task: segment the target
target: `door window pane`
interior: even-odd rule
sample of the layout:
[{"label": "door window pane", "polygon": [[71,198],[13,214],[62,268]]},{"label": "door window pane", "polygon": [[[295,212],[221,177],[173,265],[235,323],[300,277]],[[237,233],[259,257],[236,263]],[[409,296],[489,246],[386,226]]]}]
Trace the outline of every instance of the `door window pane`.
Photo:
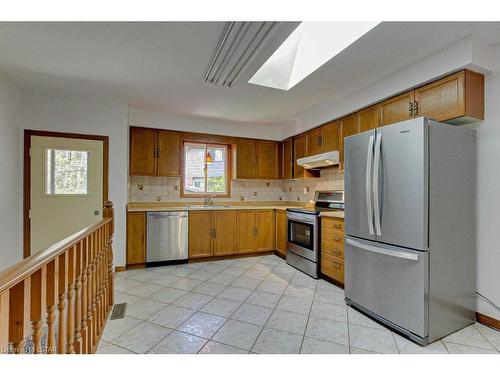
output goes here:
[{"label": "door window pane", "polygon": [[207,193],[224,193],[226,190],[226,183],[225,179],[226,175],[225,167],[226,163],[225,156],[226,156],[223,148],[217,148],[211,147],[207,148],[207,152],[212,156],[213,162],[207,165]]},{"label": "door window pane", "polygon": [[88,195],[88,171],[89,151],[62,150],[58,149],[46,149],[46,195]]}]

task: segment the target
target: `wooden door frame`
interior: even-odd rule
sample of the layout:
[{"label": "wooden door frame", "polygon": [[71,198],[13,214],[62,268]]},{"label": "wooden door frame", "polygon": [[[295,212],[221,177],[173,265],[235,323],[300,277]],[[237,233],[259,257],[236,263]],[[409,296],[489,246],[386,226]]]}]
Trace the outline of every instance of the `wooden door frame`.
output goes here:
[{"label": "wooden door frame", "polygon": [[109,183],[108,179],[109,163],[109,136],[93,135],[73,133],[58,132],[24,129],[23,170],[23,259],[30,256],[31,239],[30,236],[30,222],[29,213],[31,205],[31,159],[30,155],[31,141],[31,137],[35,136],[61,138],[96,140],[103,142],[103,203],[108,200],[108,189]]}]

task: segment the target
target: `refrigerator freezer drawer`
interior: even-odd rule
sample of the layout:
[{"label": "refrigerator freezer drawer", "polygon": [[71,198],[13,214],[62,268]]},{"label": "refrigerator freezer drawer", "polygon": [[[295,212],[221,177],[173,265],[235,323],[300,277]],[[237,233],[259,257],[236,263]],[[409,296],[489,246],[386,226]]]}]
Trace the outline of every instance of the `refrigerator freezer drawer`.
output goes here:
[{"label": "refrigerator freezer drawer", "polygon": [[420,337],[426,337],[428,333],[427,315],[428,311],[428,251],[415,251],[363,240],[347,237],[345,248],[345,294],[347,298],[363,308]]}]

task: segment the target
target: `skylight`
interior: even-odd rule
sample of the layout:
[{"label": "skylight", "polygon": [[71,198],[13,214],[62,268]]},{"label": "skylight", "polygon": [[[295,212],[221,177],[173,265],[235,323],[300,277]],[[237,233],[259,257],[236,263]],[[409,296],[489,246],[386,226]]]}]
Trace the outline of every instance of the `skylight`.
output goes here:
[{"label": "skylight", "polygon": [[248,83],[284,90],[290,89],[369,31],[380,22],[302,22],[252,77]]}]

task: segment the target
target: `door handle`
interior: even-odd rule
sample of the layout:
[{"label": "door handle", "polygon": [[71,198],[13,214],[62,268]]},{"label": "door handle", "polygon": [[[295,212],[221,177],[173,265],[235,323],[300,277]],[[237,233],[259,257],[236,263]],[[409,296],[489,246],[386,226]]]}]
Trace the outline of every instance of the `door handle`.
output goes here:
[{"label": "door handle", "polygon": [[369,139],[367,154],[366,172],[365,181],[365,189],[367,210],[367,214],[369,233],[374,236],[373,214],[372,203],[372,194],[371,190],[372,172],[373,156],[374,134]]},{"label": "door handle", "polygon": [[382,134],[378,133],[377,134],[375,145],[373,181],[373,191],[374,203],[373,201],[375,224],[375,231],[377,236],[382,236],[381,229],[380,206],[379,199],[379,176],[380,168],[381,146],[381,142]]},{"label": "door handle", "polygon": [[418,261],[418,255],[399,251],[382,248],[376,246],[370,245],[349,238],[346,240],[347,244],[348,244],[360,249],[380,254],[409,260]]}]

